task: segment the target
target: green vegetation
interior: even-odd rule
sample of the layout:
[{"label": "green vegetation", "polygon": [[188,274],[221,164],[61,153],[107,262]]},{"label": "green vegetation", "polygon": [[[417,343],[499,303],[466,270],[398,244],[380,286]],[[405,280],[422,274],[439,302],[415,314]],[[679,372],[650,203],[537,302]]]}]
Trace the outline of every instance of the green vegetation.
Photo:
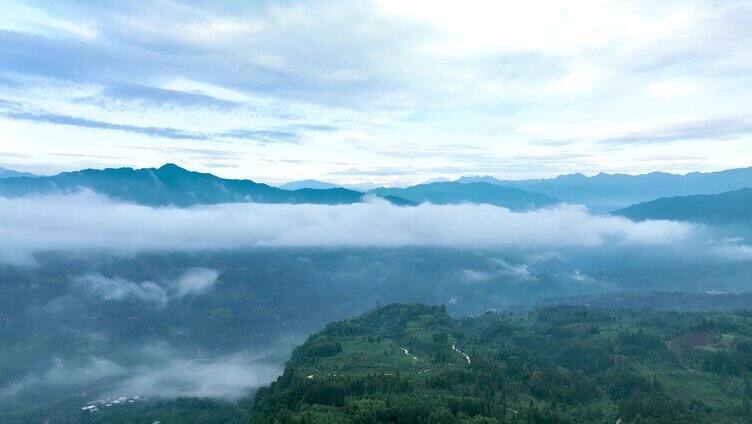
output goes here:
[{"label": "green vegetation", "polygon": [[734,313],[607,310],[570,306],[546,307],[527,314],[491,314],[457,320],[451,319],[443,308],[433,306],[390,304],[352,320],[332,323],[294,351],[283,375],[269,387],[259,390],[251,414],[251,423],[369,423],[380,422],[417,423],[574,423],[578,422],[627,423],[747,423],[752,415],[752,314],[743,311]]}]

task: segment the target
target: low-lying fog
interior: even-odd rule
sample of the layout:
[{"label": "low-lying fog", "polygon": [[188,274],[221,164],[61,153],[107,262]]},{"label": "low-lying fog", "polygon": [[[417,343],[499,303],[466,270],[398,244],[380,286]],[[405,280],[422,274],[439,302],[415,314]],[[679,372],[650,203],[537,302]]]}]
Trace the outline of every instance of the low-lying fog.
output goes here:
[{"label": "low-lying fog", "polygon": [[369,203],[342,205],[228,204],[182,208],[155,208],[114,202],[89,192],[75,195],[10,199],[0,198],[0,253],[6,262],[28,261],[34,252],[53,250],[89,250],[117,252],[156,251],[190,251],[200,249],[226,249],[256,247],[380,247],[425,246],[463,248],[539,248],[633,244],[666,244],[692,237],[693,227],[687,224],[667,221],[652,221],[636,223],[620,217],[590,214],[583,206],[566,205],[526,212],[512,212],[502,207],[473,204],[439,206],[426,204],[415,207],[398,207],[375,198]]},{"label": "low-lying fog", "polygon": [[[48,368],[31,372],[22,378],[12,381],[0,390],[0,398],[10,398],[24,395],[33,397],[40,393],[59,393],[80,390],[86,392],[97,386],[96,396],[107,398],[126,397],[167,398],[183,396],[223,398],[234,400],[246,395],[249,389],[267,384],[281,373],[284,360],[293,346],[292,342],[302,343],[303,337],[286,338],[279,343],[226,355],[205,358],[187,357],[163,344],[151,345],[127,353],[130,358],[118,359],[90,356],[62,359],[56,356]],[[116,356],[123,357],[122,353]]]}]

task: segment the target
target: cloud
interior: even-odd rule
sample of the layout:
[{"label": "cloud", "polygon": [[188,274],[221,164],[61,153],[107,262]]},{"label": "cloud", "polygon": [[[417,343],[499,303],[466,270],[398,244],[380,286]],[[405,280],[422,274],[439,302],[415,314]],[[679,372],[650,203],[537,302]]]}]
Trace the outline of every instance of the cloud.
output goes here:
[{"label": "cloud", "polygon": [[[181,276],[174,280],[165,283],[161,286],[154,282],[148,281],[137,283],[121,278],[109,278],[97,273],[93,273],[80,276],[75,279],[75,284],[89,296],[102,300],[115,300],[134,299],[162,306],[172,299],[204,293],[215,284],[219,275],[218,271],[206,268],[189,268]],[[61,298],[62,305],[67,305]],[[53,308],[58,305],[49,305]]]},{"label": "cloud", "polygon": [[491,270],[460,269],[460,277],[463,282],[470,283],[483,283],[501,277],[505,277],[517,281],[523,282],[536,281],[537,279],[533,272],[527,265],[523,263],[516,265],[511,264],[501,259],[492,258],[491,261]]},{"label": "cloud", "polygon": [[493,259],[493,262],[497,269],[500,274],[509,276],[517,280],[522,281],[533,281],[537,280],[537,278],[526,264],[522,264],[514,265],[508,263],[500,259]]},{"label": "cloud", "polygon": [[78,286],[90,295],[103,300],[121,300],[131,298],[163,305],[167,302],[167,295],[163,289],[155,283],[148,281],[140,283],[136,283],[119,278],[109,278],[105,277],[100,274],[88,274],[77,278],[76,282]]},{"label": "cloud", "polygon": [[161,137],[171,139],[204,140],[210,139],[207,134],[186,131],[174,128],[164,127],[145,127],[141,126],[120,124],[77,117],[50,113],[38,112],[23,112],[5,111],[0,113],[0,117],[11,119],[48,123],[62,125],[111,130],[124,131],[156,137]]},{"label": "cloud", "polygon": [[218,134],[218,136],[238,139],[253,140],[261,142],[289,142],[293,143],[298,141],[299,137],[299,134],[289,131],[275,130],[258,130],[237,129]]},{"label": "cloud", "polygon": [[248,390],[268,384],[282,372],[283,363],[275,358],[280,354],[288,352],[290,348],[287,344],[248,352],[240,352],[208,359],[188,359],[164,345],[148,345],[143,349],[127,353],[136,356],[136,363],[129,365],[102,358],[91,357],[74,361],[55,358],[51,367],[43,371],[32,373],[5,386],[0,389],[0,399],[22,395],[30,390],[65,389],[85,386],[89,389],[103,389],[111,396],[136,396],[156,398],[171,398],[183,396],[221,398],[234,400],[248,394]]},{"label": "cloud", "polygon": [[25,391],[40,387],[70,387],[89,384],[107,378],[125,375],[126,371],[123,367],[107,359],[92,357],[83,363],[76,363],[55,358],[51,367],[43,372],[31,374],[0,389],[0,398],[15,396]]},{"label": "cloud", "polygon": [[752,261],[752,246],[744,244],[731,243],[727,243],[711,249],[715,256],[722,260],[731,261]]},{"label": "cloud", "polygon": [[170,105],[189,106],[203,106],[218,107],[223,109],[230,108],[240,105],[240,103],[217,98],[207,95],[187,92],[135,84],[114,84],[105,88],[102,94],[106,97],[120,100],[148,102],[160,106]]},{"label": "cloud", "polygon": [[173,359],[161,364],[138,367],[131,370],[131,375],[116,385],[112,390],[113,395],[170,398],[182,396],[236,399],[247,394],[249,389],[267,384],[279,375],[282,369],[280,364],[260,362],[241,354],[207,360]]},{"label": "cloud", "polygon": [[289,126],[290,128],[320,132],[334,132],[339,130],[339,128],[335,126],[330,125],[314,124],[294,124]]},{"label": "cloud", "polygon": [[219,274],[216,270],[205,268],[194,268],[187,271],[179,278],[175,281],[173,285],[176,291],[177,296],[182,297],[191,294],[199,294],[204,292],[213,286],[216,282]]},{"label": "cloud", "polygon": [[600,143],[613,144],[627,144],[660,143],[688,140],[706,140],[711,139],[722,140],[727,138],[747,135],[752,133],[752,114],[681,122],[602,139]]},{"label": "cloud", "polygon": [[37,252],[88,250],[127,253],[142,251],[191,251],[207,249],[232,249],[262,247],[381,247],[424,246],[470,248],[596,247],[606,244],[664,244],[686,239],[695,228],[689,224],[666,221],[633,222],[625,218],[590,214],[584,207],[567,205],[521,213],[490,205],[422,205],[408,208],[394,206],[381,200],[349,205],[225,204],[187,208],[155,208],[115,202],[88,192],[73,195],[8,199],[0,197],[0,259],[21,262]]},{"label": "cloud", "polygon": [[208,140],[220,138],[226,138],[246,140],[251,140],[264,143],[273,142],[298,142],[299,134],[290,131],[237,129],[219,133],[207,133],[191,131],[168,127],[150,127],[115,123],[72,116],[36,111],[0,111],[0,117],[11,119],[79,127],[122,131],[162,138],[184,140]]}]

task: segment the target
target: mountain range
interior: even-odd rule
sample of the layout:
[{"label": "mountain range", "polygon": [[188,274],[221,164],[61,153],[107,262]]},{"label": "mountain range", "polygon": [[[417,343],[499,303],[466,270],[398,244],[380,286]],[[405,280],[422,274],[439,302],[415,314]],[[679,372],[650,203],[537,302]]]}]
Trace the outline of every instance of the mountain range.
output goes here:
[{"label": "mountain range", "polygon": [[[237,202],[280,203],[347,204],[361,202],[365,198],[363,193],[342,188],[334,188],[319,190],[307,188],[295,190],[285,190],[249,180],[224,179],[210,174],[190,171],[173,164],[167,164],[157,168],[135,169],[131,168],[89,169],[73,172],[64,172],[53,176],[43,177],[23,177],[0,179],[0,196],[17,197],[32,194],[66,194],[86,189],[118,200],[152,206],[163,206],[172,205],[182,207],[200,204],[211,204]],[[388,196],[387,201],[400,205],[409,205],[413,202]]]},{"label": "mountain range", "polygon": [[463,177],[457,181],[461,183],[475,183],[480,182],[516,188],[553,197],[566,202],[583,204],[596,212],[609,212],[635,204],[664,197],[682,196],[698,194],[715,194],[752,186],[752,167],[704,173],[694,172],[683,175],[658,172],[636,175],[602,173],[589,177],[580,173],[564,175],[549,179],[513,180],[499,180],[491,176]]},{"label": "mountain range", "polygon": [[[505,207],[514,210],[521,210],[532,209],[556,204],[561,202],[552,197],[484,181],[471,182],[447,181],[431,181],[408,187],[379,187],[368,190],[365,192],[384,197],[394,196],[416,203],[427,202],[440,205],[468,203],[482,203]],[[318,180],[292,181],[278,187],[287,190],[298,190],[302,188],[319,189],[328,189],[342,186]]]},{"label": "mountain range", "polygon": [[370,196],[380,197],[397,206],[408,206],[423,202],[442,204],[455,203],[484,203],[497,205],[517,210],[545,206],[558,203],[556,199],[518,189],[486,184],[433,183],[402,189],[379,189],[363,193],[359,191],[319,183],[321,189],[309,188],[285,189],[249,180],[224,179],[211,174],[190,171],[173,164],[167,164],[157,168],[134,169],[130,168],[88,169],[72,172],[64,172],[53,176],[0,179],[0,196],[17,197],[33,194],[65,194],[87,189],[114,199],[149,206],[166,206],[170,205],[182,207],[200,204],[212,204],[238,202],[308,204],[348,204],[361,202]]},{"label": "mountain range", "polygon": [[551,197],[515,188],[481,182],[463,184],[456,182],[435,182],[403,188],[380,188],[368,192],[383,196],[394,196],[406,199],[417,203],[426,202],[437,204],[482,203],[506,207],[515,210],[524,210],[553,205],[561,201]]},{"label": "mountain range", "polygon": [[[752,222],[752,168],[741,168],[707,173],[695,172],[684,175],[656,172],[641,175],[611,174],[602,173],[589,177],[580,173],[564,175],[548,179],[520,180],[500,180],[491,176],[462,177],[454,182],[430,182],[402,188],[379,188],[368,191],[375,194],[396,196],[416,203],[425,202],[440,204],[473,203],[488,203],[507,207],[518,210],[547,206],[561,202],[584,204],[593,212],[620,215],[635,220],[661,219],[687,221],[715,225],[724,225]],[[312,184],[327,185],[318,180],[296,182],[301,185]]]},{"label": "mountain range", "polygon": [[306,179],[302,180],[297,180],[276,186],[283,189],[292,190],[306,188],[318,189],[335,188],[341,187],[362,192],[366,192],[380,187],[380,185],[372,182],[366,182],[343,184],[338,184],[312,179]]},{"label": "mountain range", "polygon": [[85,189],[122,201],[151,206],[184,206],[239,202],[308,204],[348,204],[362,202],[371,196],[380,197],[395,205],[410,206],[425,202],[436,204],[459,204],[468,203],[497,205],[518,211],[550,206],[563,202],[583,204],[594,212],[620,215],[635,220],[666,219],[696,222],[713,225],[751,222],[752,215],[752,167],[707,173],[696,172],[683,175],[653,173],[641,175],[601,174],[590,177],[580,174],[563,175],[556,178],[518,181],[497,179],[491,176],[463,177],[453,182],[431,182],[408,187],[378,188],[364,192],[314,180],[296,181],[277,187],[249,180],[227,179],[210,174],[190,171],[173,164],[167,164],[157,168],[129,168],[87,169],[50,176],[39,176],[0,168],[0,196],[15,197],[30,195],[66,194]]},{"label": "mountain range", "polygon": [[341,186],[336,184],[314,180],[312,179],[305,179],[307,180],[293,181],[289,182],[277,187],[286,190],[315,189],[320,190],[324,189],[345,188]]},{"label": "mountain range", "polygon": [[752,187],[716,194],[702,194],[662,198],[637,204],[614,212],[616,214],[635,220],[660,219],[696,222],[714,225],[720,225],[746,223],[752,223]]},{"label": "mountain range", "polygon": [[0,178],[4,178],[27,177],[35,177],[35,175],[30,173],[24,172],[20,172],[5,168],[1,167],[0,168]]}]

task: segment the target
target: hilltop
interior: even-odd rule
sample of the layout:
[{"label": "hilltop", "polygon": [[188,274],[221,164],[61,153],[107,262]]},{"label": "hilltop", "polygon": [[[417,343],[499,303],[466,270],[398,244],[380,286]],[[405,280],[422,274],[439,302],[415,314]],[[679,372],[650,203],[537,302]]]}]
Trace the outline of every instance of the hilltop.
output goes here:
[{"label": "hilltop", "polygon": [[253,423],[335,423],[393,422],[418,423],[499,423],[504,422],[549,423],[592,422],[615,423],[735,422],[752,412],[749,396],[752,392],[752,318],[749,313],[682,313],[658,311],[607,310],[570,306],[544,307],[530,314],[502,315],[493,313],[457,320],[448,316],[442,306],[392,304],[374,310],[354,319],[330,324],[294,351],[283,375],[269,387],[259,390],[252,411]]}]

